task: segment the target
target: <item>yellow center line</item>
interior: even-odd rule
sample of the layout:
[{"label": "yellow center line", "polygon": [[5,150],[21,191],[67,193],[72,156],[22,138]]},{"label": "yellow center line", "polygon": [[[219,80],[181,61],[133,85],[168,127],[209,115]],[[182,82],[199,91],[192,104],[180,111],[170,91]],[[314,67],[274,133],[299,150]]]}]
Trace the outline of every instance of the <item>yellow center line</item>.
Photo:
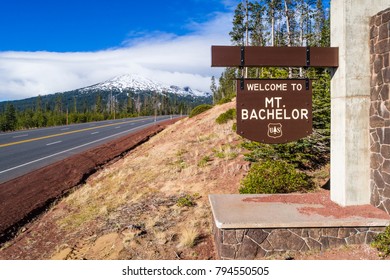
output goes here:
[{"label": "yellow center line", "polygon": [[96,129],[112,126],[116,126],[119,124],[125,124],[133,122],[138,122],[146,120],[148,118],[144,118],[146,119],[132,120],[118,123],[114,123],[100,126],[86,128],[77,130],[71,131],[55,134],[39,137],[20,141],[3,144],[0,144],[0,148],[10,146],[26,143],[45,139],[61,136],[77,133]]}]

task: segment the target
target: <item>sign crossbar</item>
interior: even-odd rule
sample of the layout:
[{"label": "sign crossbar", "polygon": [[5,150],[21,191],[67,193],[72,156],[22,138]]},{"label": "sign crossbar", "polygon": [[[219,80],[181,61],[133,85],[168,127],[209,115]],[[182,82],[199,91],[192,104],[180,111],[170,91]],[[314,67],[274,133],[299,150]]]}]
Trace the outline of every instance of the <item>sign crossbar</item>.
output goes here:
[{"label": "sign crossbar", "polygon": [[334,67],[338,67],[338,47],[268,47],[248,46],[244,47],[240,46],[212,46],[211,50],[212,52],[212,67],[315,67],[319,68]]}]

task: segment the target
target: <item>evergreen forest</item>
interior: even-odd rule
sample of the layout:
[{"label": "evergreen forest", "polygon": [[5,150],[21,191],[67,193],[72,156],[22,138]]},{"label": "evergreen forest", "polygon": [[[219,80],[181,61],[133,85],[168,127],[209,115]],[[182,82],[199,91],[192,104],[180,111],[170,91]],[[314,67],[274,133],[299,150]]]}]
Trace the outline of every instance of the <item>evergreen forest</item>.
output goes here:
[{"label": "evergreen forest", "polygon": [[181,114],[187,115],[195,107],[200,104],[207,103],[211,103],[211,96],[200,97],[179,95],[167,92],[159,93],[152,91],[121,91],[117,90],[103,91],[92,90],[88,91],[75,90],[67,92],[35,97],[9,102],[0,102],[0,131],[7,131],[54,126],[122,118],[142,116]]}]

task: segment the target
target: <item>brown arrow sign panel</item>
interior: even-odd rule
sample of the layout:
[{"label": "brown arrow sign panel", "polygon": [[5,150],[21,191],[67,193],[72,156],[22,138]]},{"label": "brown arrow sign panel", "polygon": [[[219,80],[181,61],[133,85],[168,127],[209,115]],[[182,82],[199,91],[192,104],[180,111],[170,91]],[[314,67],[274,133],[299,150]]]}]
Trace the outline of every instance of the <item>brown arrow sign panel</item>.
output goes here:
[{"label": "brown arrow sign panel", "polygon": [[244,88],[241,89],[240,79],[237,83],[237,133],[243,137],[253,141],[272,144],[283,143],[298,140],[312,134],[312,92],[311,81],[299,79],[290,79],[286,80],[272,79],[268,80],[258,79],[246,79],[244,82]]}]

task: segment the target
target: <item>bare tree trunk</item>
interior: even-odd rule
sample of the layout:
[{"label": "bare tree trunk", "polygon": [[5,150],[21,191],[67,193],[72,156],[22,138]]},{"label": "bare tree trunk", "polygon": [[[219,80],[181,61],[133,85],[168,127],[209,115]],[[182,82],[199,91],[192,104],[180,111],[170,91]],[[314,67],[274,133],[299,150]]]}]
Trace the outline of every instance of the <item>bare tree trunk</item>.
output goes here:
[{"label": "bare tree trunk", "polygon": [[274,1],[276,0],[272,0],[269,5],[270,5],[270,9],[271,23],[271,46],[274,47],[275,45],[275,5]]},{"label": "bare tree trunk", "polygon": [[274,47],[275,45],[275,23],[274,12],[271,19],[271,46]]},{"label": "bare tree trunk", "polygon": [[[300,22],[299,26],[300,30],[300,39],[299,37],[300,42],[300,46],[303,46],[304,28],[304,1],[302,1],[301,4]],[[304,76],[304,72],[302,67],[300,67],[299,72],[300,77],[302,77]]]},{"label": "bare tree trunk", "polygon": [[287,46],[291,47],[291,37],[290,22],[289,10],[288,7],[287,2],[286,0],[284,1],[286,22],[287,34]]},{"label": "bare tree trunk", "polygon": [[[246,6],[245,4],[246,12],[246,41],[245,46],[248,46],[249,44],[249,17],[248,4],[248,0],[246,0]],[[245,67],[245,72],[244,77],[247,78],[248,78],[248,69],[249,68]]]},{"label": "bare tree trunk", "polygon": [[[288,10],[287,0],[284,1],[285,13],[286,20],[287,36],[287,46],[290,47],[291,47],[292,44],[291,39],[292,35],[291,37],[290,23],[289,8]],[[292,69],[293,68],[289,67],[288,72],[289,73],[288,75],[291,80],[292,77]]]}]

